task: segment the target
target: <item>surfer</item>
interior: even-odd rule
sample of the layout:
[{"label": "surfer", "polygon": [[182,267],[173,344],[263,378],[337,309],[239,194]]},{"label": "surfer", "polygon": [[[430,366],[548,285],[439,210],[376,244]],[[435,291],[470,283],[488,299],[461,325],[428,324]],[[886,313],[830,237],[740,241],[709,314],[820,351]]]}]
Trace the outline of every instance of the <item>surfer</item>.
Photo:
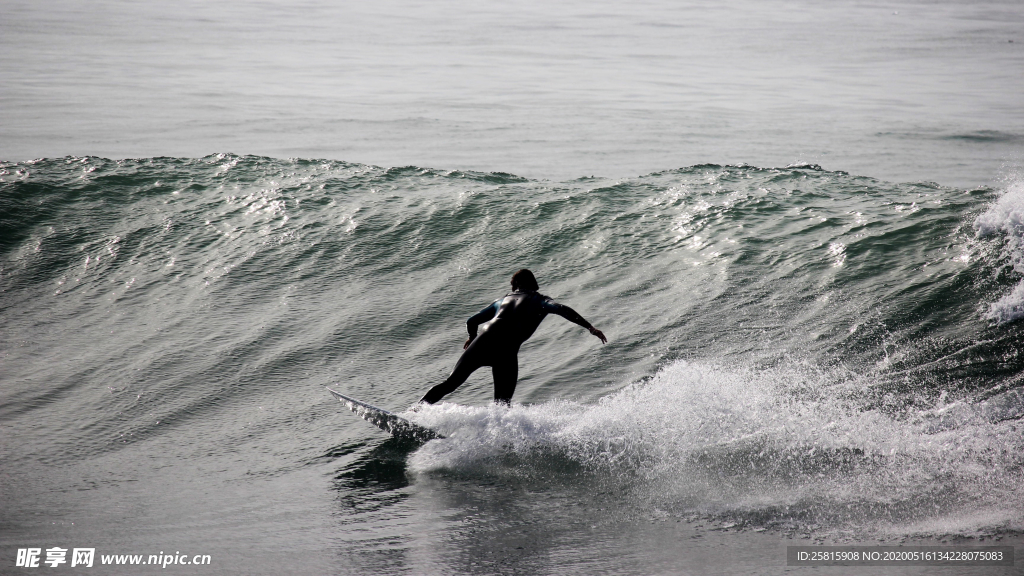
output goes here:
[{"label": "surfer", "polygon": [[604,343],[608,342],[605,335],[594,327],[570,307],[555,303],[549,297],[538,293],[539,286],[532,272],[522,268],[511,277],[512,292],[494,302],[467,320],[469,336],[463,347],[465,351],[446,380],[430,389],[420,401],[433,404],[465,382],[472,372],[483,366],[491,366],[494,383],[494,402],[510,405],[517,381],[518,373],[517,354],[521,345],[530,338],[547,314],[556,314],[587,329]]}]

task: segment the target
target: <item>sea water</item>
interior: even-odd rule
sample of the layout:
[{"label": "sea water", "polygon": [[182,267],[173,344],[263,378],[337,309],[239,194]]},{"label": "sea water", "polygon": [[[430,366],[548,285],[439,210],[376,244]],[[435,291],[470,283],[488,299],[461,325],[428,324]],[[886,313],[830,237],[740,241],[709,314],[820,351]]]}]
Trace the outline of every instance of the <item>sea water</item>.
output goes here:
[{"label": "sea water", "polygon": [[708,162],[769,167],[805,162],[891,181],[934,181],[953,186],[974,186],[996,182],[1005,163],[1019,167],[1024,129],[1021,107],[1024,15],[1017,0],[868,2],[746,1],[541,2],[530,0],[484,3],[460,0],[284,3],[244,1],[158,3],[105,0],[89,2],[6,0],[0,30],[0,68],[3,72],[0,158],[10,160],[77,155],[112,157],[197,157],[223,152],[287,158],[326,158],[378,165],[507,172],[527,177],[561,180],[588,176],[625,177]]},{"label": "sea water", "polygon": [[[1021,324],[1024,313],[1024,180],[1017,171],[1024,141],[1021,11],[1014,3],[927,3],[543,4],[381,3],[370,5],[199,3],[170,8],[142,3],[85,4],[9,4],[0,39],[5,113],[0,126],[0,563],[14,574],[18,549],[52,549],[81,548],[105,555],[211,556],[211,565],[174,564],[160,570],[184,574],[770,574],[811,570],[784,566],[787,544],[1018,543],[1024,527]],[[511,273],[524,266],[536,272],[543,292],[577,310],[610,337],[607,346],[561,318],[549,317],[520,353],[520,379],[512,408],[491,405],[490,373],[482,369],[442,404],[411,410],[418,398],[450,372],[465,339],[465,319],[505,293]],[[350,414],[324,388],[327,384],[445,434],[423,445],[396,441]],[[155,566],[104,565],[110,574],[156,570]],[[938,568],[889,568],[884,573],[935,573]]]}]

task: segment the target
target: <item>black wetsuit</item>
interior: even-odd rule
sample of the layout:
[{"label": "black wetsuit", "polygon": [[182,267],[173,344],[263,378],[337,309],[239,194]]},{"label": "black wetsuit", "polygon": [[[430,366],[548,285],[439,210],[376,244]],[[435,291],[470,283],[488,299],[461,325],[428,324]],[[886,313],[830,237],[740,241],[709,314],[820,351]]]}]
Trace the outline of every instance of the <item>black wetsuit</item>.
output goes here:
[{"label": "black wetsuit", "polygon": [[581,316],[569,307],[552,302],[550,298],[535,291],[527,292],[515,291],[496,301],[466,321],[471,343],[460,358],[451,374],[445,381],[429,390],[421,401],[433,404],[465,382],[472,372],[483,366],[491,366],[494,382],[494,401],[509,404],[514,392],[518,374],[517,354],[521,345],[532,335],[547,314],[556,314],[589,330],[593,327]]}]

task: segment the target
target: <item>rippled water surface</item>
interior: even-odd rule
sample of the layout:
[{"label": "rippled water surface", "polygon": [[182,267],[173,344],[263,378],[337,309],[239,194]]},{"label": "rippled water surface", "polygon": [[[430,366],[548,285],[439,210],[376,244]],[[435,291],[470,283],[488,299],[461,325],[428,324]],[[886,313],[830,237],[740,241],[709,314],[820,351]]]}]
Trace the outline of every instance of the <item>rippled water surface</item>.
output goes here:
[{"label": "rippled water surface", "polygon": [[988,185],[1021,163],[1024,129],[1019,96],[1024,90],[1024,15],[1018,1],[783,2],[565,2],[554,5],[527,0],[501,3],[384,1],[371,3],[157,2],[10,2],[0,26],[0,70],[4,71],[0,158],[11,160],[84,154],[109,157],[200,156],[220,152],[306,158],[329,158],[378,165],[507,172],[533,178],[626,177],[702,163],[782,166],[802,161],[892,181],[933,181],[954,186]]},{"label": "rippled water surface", "polygon": [[[18,548],[95,547],[98,554],[210,554],[213,566],[167,566],[168,574],[784,574],[786,545],[822,543],[1020,544],[1024,528],[1021,323],[1024,312],[1024,182],[1018,172],[1024,132],[1020,109],[1023,15],[1015,3],[832,3],[465,5],[459,3],[343,5],[72,3],[9,3],[0,22],[0,97],[0,382],[0,564],[13,571]],[[414,402],[451,370],[465,338],[465,319],[507,291],[508,277],[521,266],[535,270],[544,293],[575,308],[610,337],[605,346],[577,326],[551,317],[523,348],[514,406],[493,407],[489,372],[481,370],[443,403],[413,411]],[[435,429],[447,437],[421,444],[390,439],[332,399],[327,384]],[[883,573],[934,574],[937,568],[884,568]],[[978,568],[978,574],[1012,574],[1011,568]],[[140,567],[104,567],[109,573],[139,573]]]},{"label": "rippled water surface", "polygon": [[[88,540],[110,552],[141,553],[172,546],[211,554],[230,571],[277,571],[303,550],[302,571],[546,572],[595,566],[614,572],[630,571],[622,556],[647,558],[653,571],[699,556],[705,532],[720,547],[756,538],[724,571],[767,562],[789,536],[836,540],[1014,536],[1021,527],[1021,452],[1018,336],[1021,186],[962,190],[930,184],[893,184],[809,165],[770,169],[705,164],[626,180],[581,179],[556,184],[501,174],[218,155],[197,159],[108,160],[73,158],[4,164],[4,386],[5,542]],[[515,407],[489,406],[490,379],[481,372],[442,404],[404,415],[448,437],[421,445],[392,440],[349,414],[324,391],[327,383],[401,412],[448,372],[463,340],[463,319],[503,292],[509,269],[537,269],[544,291],[580,310],[612,338],[605,347],[572,324],[550,319],[523,350]],[[670,524],[683,544],[650,556],[648,532]],[[641,541],[622,549],[624,532]]]}]

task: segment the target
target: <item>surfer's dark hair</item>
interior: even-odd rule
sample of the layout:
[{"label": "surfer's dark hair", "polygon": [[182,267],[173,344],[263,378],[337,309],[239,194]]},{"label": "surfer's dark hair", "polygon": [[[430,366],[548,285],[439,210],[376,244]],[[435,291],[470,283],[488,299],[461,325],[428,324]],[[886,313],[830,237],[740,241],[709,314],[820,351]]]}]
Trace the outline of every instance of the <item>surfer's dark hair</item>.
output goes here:
[{"label": "surfer's dark hair", "polygon": [[513,291],[535,291],[539,290],[539,286],[532,272],[527,269],[520,269],[511,277],[511,283]]}]

